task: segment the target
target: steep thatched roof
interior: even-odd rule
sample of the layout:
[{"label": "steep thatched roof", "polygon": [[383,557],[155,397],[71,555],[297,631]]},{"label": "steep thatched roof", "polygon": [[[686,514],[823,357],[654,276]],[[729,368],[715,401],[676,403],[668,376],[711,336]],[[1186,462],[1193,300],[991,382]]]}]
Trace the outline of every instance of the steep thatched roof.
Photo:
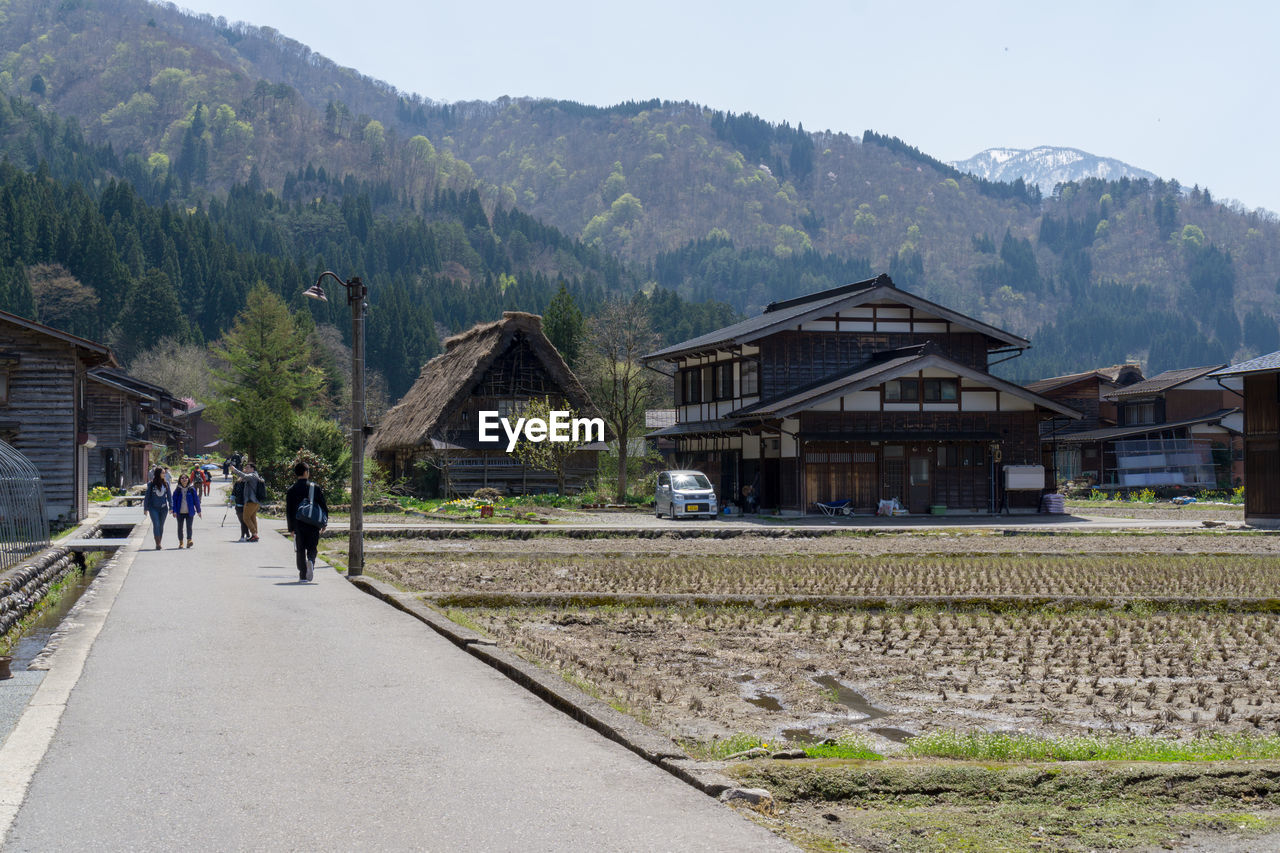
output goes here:
[{"label": "steep thatched roof", "polygon": [[512,346],[523,340],[537,357],[553,382],[558,386],[571,407],[583,413],[593,411],[588,395],[559,353],[542,332],[540,316],[508,310],[502,320],[477,325],[444,341],[446,351],[423,366],[419,378],[400,402],[386,414],[369,442],[369,452],[385,452],[400,448],[413,448],[426,445],[440,432],[452,413],[471,396],[488,369]]}]

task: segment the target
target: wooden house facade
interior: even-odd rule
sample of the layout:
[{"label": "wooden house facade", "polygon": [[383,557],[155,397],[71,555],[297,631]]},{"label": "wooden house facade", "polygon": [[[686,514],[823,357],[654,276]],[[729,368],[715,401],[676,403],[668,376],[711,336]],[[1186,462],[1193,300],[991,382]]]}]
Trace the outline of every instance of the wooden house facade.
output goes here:
[{"label": "wooden house facade", "polygon": [[1079,420],[1056,417],[1040,425],[1045,458],[1051,469],[1051,482],[1061,482],[1088,477],[1097,480],[1100,457],[1096,444],[1061,442],[1059,438],[1076,433],[1113,427],[1117,425],[1117,405],[1109,396],[1112,392],[1144,380],[1141,366],[1135,363],[1127,363],[1088,371],[1039,380],[1026,385],[1027,389],[1080,412],[1082,416]]},{"label": "wooden house facade", "polygon": [[0,312],[0,437],[24,455],[40,472],[45,494],[46,510],[50,520],[77,521],[86,516],[91,436],[89,427],[88,390],[90,369],[100,366],[116,366],[108,347],[5,312]]},{"label": "wooden house facade", "polygon": [[1243,464],[1245,472],[1245,521],[1255,527],[1280,528],[1280,352],[1276,352],[1214,372],[1210,377],[1227,385],[1241,388],[1243,396]]},{"label": "wooden house facade", "polygon": [[[422,462],[437,473],[435,489],[447,495],[468,495],[485,486],[510,494],[542,493],[557,489],[556,474],[526,466],[506,451],[507,440],[480,442],[479,412],[490,411],[514,418],[531,400],[549,399],[553,406],[563,406],[585,417],[593,410],[584,388],[542,331],[540,316],[521,312],[504,312],[502,320],[483,324],[444,340],[445,352],[429,361],[406,396],[385,415],[369,443],[369,452],[393,479],[421,480]],[[565,486],[571,491],[581,490],[595,479],[603,441],[582,447],[570,460]]]},{"label": "wooden house facade", "polygon": [[675,370],[676,424],[650,434],[676,440],[679,466],[701,469],[711,477],[724,502],[734,502],[749,485],[763,507],[803,512],[822,502],[849,500],[857,511],[873,512],[881,500],[895,498],[913,513],[939,508],[990,513],[1004,507],[1037,507],[1043,486],[1005,491],[1004,468],[1042,465],[1039,424],[1052,417],[1079,418],[1079,412],[988,373],[992,357],[1020,355],[1030,342],[896,288],[887,275],[877,278],[769,305],[760,316],[649,354],[645,362]]},{"label": "wooden house facade", "polygon": [[185,433],[180,420],[188,405],[161,387],[137,378],[119,369],[103,366],[90,370],[86,390],[88,426],[91,446],[88,455],[88,476],[90,484],[103,484],[113,488],[121,488],[146,482],[154,448],[160,448],[163,456],[180,451]]},{"label": "wooden house facade", "polygon": [[1244,481],[1241,395],[1223,387],[1210,376],[1223,365],[1169,370],[1144,380],[1113,389],[1103,394],[1104,403],[1114,406],[1115,424],[1079,431],[1061,430],[1053,437],[1061,455],[1079,451],[1082,476],[1092,477],[1101,489],[1183,488],[1189,490],[1229,488]]}]

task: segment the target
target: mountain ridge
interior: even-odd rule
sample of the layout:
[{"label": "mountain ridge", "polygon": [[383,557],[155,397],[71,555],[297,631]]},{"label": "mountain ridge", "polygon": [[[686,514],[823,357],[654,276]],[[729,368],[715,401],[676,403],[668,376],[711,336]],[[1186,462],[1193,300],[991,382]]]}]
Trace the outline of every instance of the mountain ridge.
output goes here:
[{"label": "mountain ridge", "polygon": [[1042,145],[1027,149],[1000,147],[986,149],[965,160],[950,161],[949,164],[960,171],[993,181],[1010,182],[1018,178],[1039,188],[1043,195],[1051,197],[1057,184],[1076,183],[1091,178],[1113,181],[1124,178],[1155,180],[1157,175],[1114,158],[1097,155],[1072,147]]}]

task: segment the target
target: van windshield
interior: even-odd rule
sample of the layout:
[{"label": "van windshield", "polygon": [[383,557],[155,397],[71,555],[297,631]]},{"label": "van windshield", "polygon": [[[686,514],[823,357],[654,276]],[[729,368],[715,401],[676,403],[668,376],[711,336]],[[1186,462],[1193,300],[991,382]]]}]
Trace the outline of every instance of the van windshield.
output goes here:
[{"label": "van windshield", "polygon": [[699,489],[706,490],[711,489],[711,483],[705,475],[699,474],[679,474],[671,476],[674,489],[691,490]]}]

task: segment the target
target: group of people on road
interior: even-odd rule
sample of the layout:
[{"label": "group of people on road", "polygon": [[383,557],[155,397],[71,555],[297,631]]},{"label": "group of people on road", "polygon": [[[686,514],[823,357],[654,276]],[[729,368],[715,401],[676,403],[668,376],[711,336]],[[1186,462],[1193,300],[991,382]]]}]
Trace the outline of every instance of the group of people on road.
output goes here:
[{"label": "group of people on road", "polygon": [[[199,467],[191,475],[181,474],[177,486],[171,485],[167,466],[156,467],[144,493],[143,508],[151,520],[156,550],[161,550],[164,528],[169,512],[174,515],[178,529],[178,548],[194,548],[193,517],[202,517],[201,494],[209,495],[211,487],[208,473]],[[320,534],[327,523],[328,506],[323,490],[311,481],[309,465],[300,461],[294,467],[296,481],[286,493],[286,521],[289,534],[294,537],[297,567],[300,581],[312,581]],[[240,529],[239,542],[259,542],[258,510],[267,497],[267,485],[252,462],[245,462],[243,471],[229,459],[224,462],[223,471],[237,475],[231,493]]]},{"label": "group of people on road", "polygon": [[202,517],[201,495],[204,490],[203,483],[196,485],[188,474],[182,474],[176,487],[171,487],[165,477],[166,469],[156,467],[144,493],[143,506],[151,521],[156,550],[161,550],[163,533],[167,515],[172,512],[177,523],[179,540],[178,547],[184,548],[183,532],[185,528],[185,548],[194,547],[193,532],[193,520],[196,515]]}]

